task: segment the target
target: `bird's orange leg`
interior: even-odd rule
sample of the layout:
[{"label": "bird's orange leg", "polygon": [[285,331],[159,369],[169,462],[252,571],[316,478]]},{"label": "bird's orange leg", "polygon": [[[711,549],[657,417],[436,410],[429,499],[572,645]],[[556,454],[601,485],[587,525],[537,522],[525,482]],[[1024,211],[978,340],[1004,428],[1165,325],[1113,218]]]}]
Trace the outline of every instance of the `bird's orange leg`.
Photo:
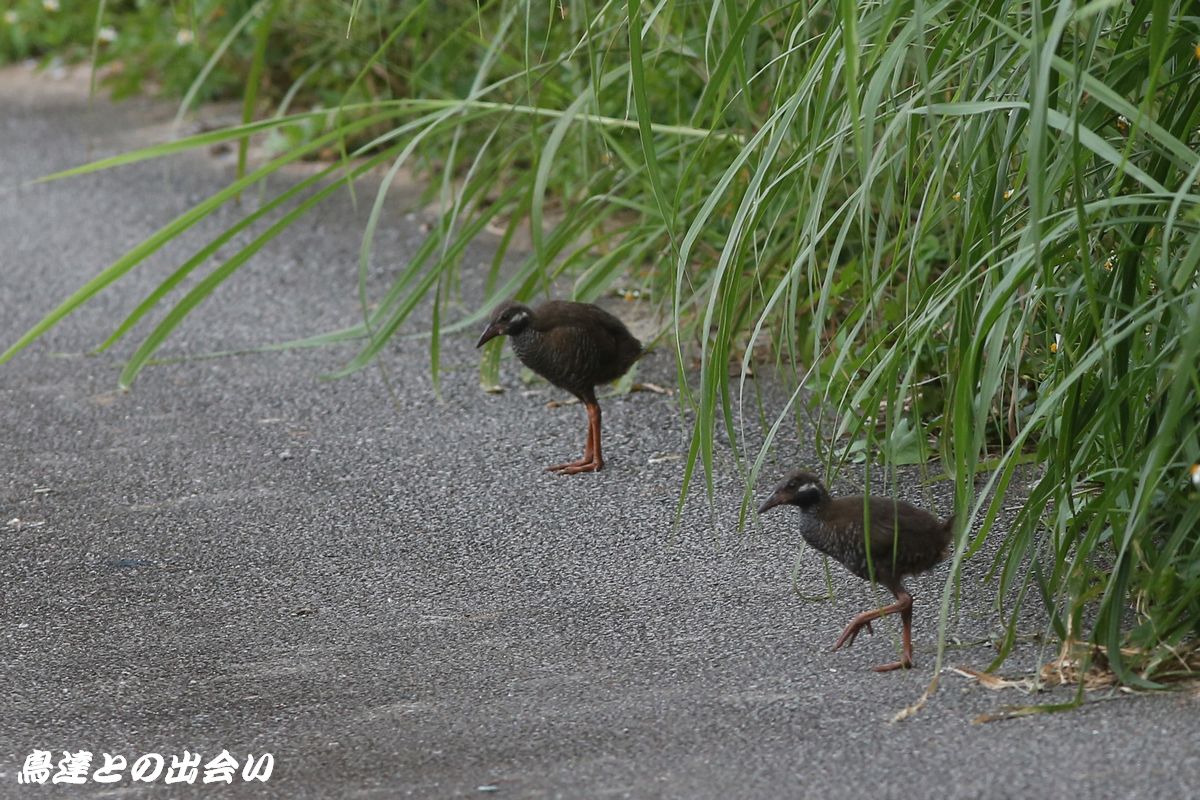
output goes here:
[{"label": "bird's orange leg", "polygon": [[835,651],[844,646],[851,646],[860,630],[865,627],[869,632],[873,632],[870,625],[873,620],[895,613],[900,613],[903,626],[903,655],[901,661],[875,667],[875,671],[883,672],[912,667],[911,623],[912,597],[904,589],[896,590],[896,603],[880,608],[861,613],[851,620],[833,647]]},{"label": "bird's orange leg", "polygon": [[910,596],[907,606],[901,610],[902,628],[902,657],[900,661],[874,666],[874,671],[882,673],[902,669],[913,668],[913,650],[911,640],[911,630],[912,604]]},{"label": "bird's orange leg", "polygon": [[579,461],[547,467],[547,471],[551,471],[565,475],[598,471],[603,468],[600,443],[600,432],[601,414],[599,405],[594,402],[585,402],[585,406],[588,416],[588,432],[584,456]]},{"label": "bird's orange leg", "polygon": [[593,461],[595,465],[595,470],[598,471],[602,469],[604,464],[601,449],[601,411],[598,403],[593,403],[588,407],[589,423],[589,430],[592,437],[594,446],[593,455]]}]

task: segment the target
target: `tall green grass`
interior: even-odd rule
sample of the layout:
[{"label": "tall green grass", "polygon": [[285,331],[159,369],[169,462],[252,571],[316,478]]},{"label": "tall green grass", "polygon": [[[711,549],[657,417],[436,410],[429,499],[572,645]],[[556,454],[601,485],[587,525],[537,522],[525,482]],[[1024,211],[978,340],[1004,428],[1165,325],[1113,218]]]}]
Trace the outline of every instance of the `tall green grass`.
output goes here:
[{"label": "tall green grass", "polygon": [[[682,492],[698,477],[712,486],[717,425],[726,427],[750,494],[781,430],[808,417],[810,401],[836,413],[815,416],[830,471],[860,460],[872,470],[932,462],[954,479],[960,531],[954,567],[994,536],[1003,537],[993,564],[1012,645],[1020,602],[1041,599],[1060,638],[1095,640],[1123,681],[1147,686],[1173,671],[1200,623],[1200,500],[1188,481],[1188,466],[1200,458],[1200,236],[1200,20],[1185,2],[810,2],[432,2],[279,4],[262,1],[250,9],[251,75],[268,73],[281,45],[270,31],[319,6],[329,11],[325,63],[350,64],[341,101],[311,112],[284,111],[254,123],[257,82],[245,86],[246,124],[69,170],[59,178],[270,131],[288,132],[295,144],[170,223],[89,282],[0,357],[4,362],[67,314],[136,267],[154,251],[292,160],[332,151],[342,156],[323,172],[269,198],[183,264],[101,344],[109,348],[151,315],[159,324],[139,344],[120,379],[130,384],[178,323],[263,246],[345,183],[375,166],[386,167],[364,232],[360,260],[363,321],[303,343],[354,340],[361,347],[344,372],[368,365],[416,308],[434,304],[429,361],[436,376],[442,335],[478,326],[489,306],[457,313],[460,261],[466,245],[488,225],[504,230],[486,281],[489,298],[537,296],[564,278],[577,299],[593,300],[618,282],[640,286],[670,310],[667,340],[677,356],[682,402],[696,409]],[[402,166],[424,171],[443,213],[424,244],[381,296],[368,297],[365,280],[386,194]],[[764,349],[796,392],[775,417],[760,451],[742,451],[741,423],[756,415],[743,368]],[[1012,526],[993,527],[1017,466],[1033,462],[1038,476]],[[245,228],[262,233],[225,261],[213,261],[217,249]],[[500,269],[524,225],[533,242],[514,270]],[[493,383],[500,350],[486,353],[480,380]],[[286,106],[304,93],[275,85]],[[206,276],[186,292],[174,291],[192,273]],[[943,626],[952,598],[952,575],[943,600]]]}]

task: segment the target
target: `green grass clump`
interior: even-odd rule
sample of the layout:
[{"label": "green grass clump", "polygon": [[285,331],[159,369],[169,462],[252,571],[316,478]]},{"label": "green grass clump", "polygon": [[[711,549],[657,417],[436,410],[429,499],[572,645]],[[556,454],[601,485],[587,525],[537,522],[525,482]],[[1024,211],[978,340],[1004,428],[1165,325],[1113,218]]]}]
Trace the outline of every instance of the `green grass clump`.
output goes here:
[{"label": "green grass clump", "polygon": [[[960,538],[955,565],[983,546],[1018,464],[1036,462],[1038,476],[993,563],[1014,635],[1019,604],[1032,595],[1044,601],[1059,637],[1094,639],[1123,681],[1146,684],[1195,633],[1200,617],[1200,502],[1188,469],[1200,456],[1200,192],[1200,24],[1186,2],[893,2],[595,3],[584,1],[377,4],[261,1],[228,21],[201,75],[217,75],[231,57],[245,59],[245,124],[69,171],[66,175],[274,131],[288,147],[112,264],[0,357],[5,359],[176,236],[293,159],[337,154],[324,172],[270,198],[182,265],[114,331],[107,348],[152,313],[160,320],[129,361],[121,380],[130,383],[178,323],[263,246],[353,176],[386,165],[360,251],[363,322],[311,341],[360,341],[347,372],[368,364],[416,307],[435,304],[429,359],[436,376],[441,334],[476,326],[485,309],[457,310],[460,259],[467,244],[489,224],[504,231],[487,280],[490,296],[532,297],[566,277],[577,299],[594,299],[620,280],[668,303],[683,402],[697,410],[683,483],[713,474],[716,425],[739,443],[741,420],[753,417],[744,378],[730,378],[730,366],[766,349],[798,393],[773,421],[765,448],[738,458],[748,486],[754,486],[776,431],[808,414],[802,390],[836,413],[834,427],[817,425],[831,463],[923,464],[936,456],[955,480],[960,521],[982,523]],[[402,166],[423,171],[443,212],[424,245],[381,296],[367,297],[365,280],[384,197]],[[519,229],[532,230],[532,247],[512,272],[499,269]],[[247,227],[261,236],[222,263],[210,262],[218,248]],[[207,277],[180,297],[171,290],[198,270]],[[1158,655],[1128,665],[1120,645]],[[493,382],[499,350],[485,357],[483,381]],[[271,100],[275,115],[253,122],[262,99]],[[293,58],[279,42],[303,42]],[[192,80],[187,103],[207,84]]]}]

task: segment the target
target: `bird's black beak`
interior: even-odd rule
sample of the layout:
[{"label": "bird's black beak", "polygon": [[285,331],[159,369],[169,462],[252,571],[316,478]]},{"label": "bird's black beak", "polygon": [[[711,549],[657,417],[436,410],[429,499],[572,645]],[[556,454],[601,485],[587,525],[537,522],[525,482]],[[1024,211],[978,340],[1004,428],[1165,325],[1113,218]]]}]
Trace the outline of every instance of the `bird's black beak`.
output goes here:
[{"label": "bird's black beak", "polygon": [[775,491],[758,509],[758,514],[762,514],[776,506],[785,503],[785,499],[783,495],[780,491]]},{"label": "bird's black beak", "polygon": [[483,332],[476,345],[477,348],[481,347],[496,336],[501,335],[504,331],[500,322],[492,322]]}]

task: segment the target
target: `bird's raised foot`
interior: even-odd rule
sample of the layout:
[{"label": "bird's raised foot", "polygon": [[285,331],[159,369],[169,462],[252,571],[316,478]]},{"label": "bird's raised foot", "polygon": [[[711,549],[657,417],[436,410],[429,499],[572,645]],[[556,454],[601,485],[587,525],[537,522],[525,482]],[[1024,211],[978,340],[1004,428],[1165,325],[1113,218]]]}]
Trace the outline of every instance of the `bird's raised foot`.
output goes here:
[{"label": "bird's raised foot", "polygon": [[861,629],[865,628],[869,634],[873,635],[873,630],[870,620],[863,621],[853,620],[845,629],[831,650],[835,651],[844,646],[851,647]]}]

